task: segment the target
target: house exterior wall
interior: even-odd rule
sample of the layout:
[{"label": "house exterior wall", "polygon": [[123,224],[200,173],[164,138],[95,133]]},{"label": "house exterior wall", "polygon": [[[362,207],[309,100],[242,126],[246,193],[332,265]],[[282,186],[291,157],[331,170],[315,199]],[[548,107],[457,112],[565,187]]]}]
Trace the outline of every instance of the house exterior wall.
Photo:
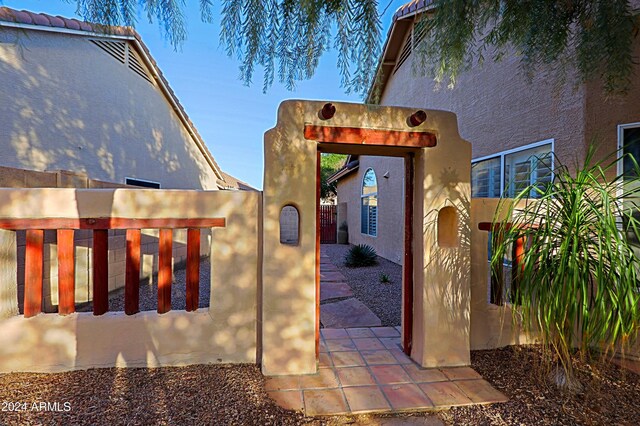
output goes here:
[{"label": "house exterior wall", "polygon": [[[629,91],[626,96],[608,97],[603,93],[601,82],[591,82],[587,84],[587,91],[585,119],[586,142],[605,147],[598,153],[600,158],[611,153],[617,148],[618,138],[618,124],[640,123],[640,68],[639,64],[633,68],[635,73]],[[636,58],[640,58],[640,36],[637,36],[633,54]],[[640,7],[640,0],[637,5]]]},{"label": "house exterior wall", "polygon": [[159,182],[163,188],[217,190],[215,174],[156,82],[151,83],[92,43],[90,37],[50,32],[0,27],[0,123],[0,165],[31,170],[67,170],[84,173],[91,179],[120,183],[129,177]]},{"label": "house exterior wall", "polygon": [[432,78],[419,76],[414,72],[410,57],[389,79],[381,98],[381,105],[394,105],[448,110],[457,114],[461,136],[471,142],[473,159],[553,138],[555,142],[555,153],[562,162],[573,165],[574,159],[585,157],[585,132],[584,128],[586,96],[585,87],[571,84],[557,85],[556,75],[550,71],[536,73],[530,83],[522,73],[519,60],[515,55],[506,55],[501,62],[487,61],[482,65],[460,75],[454,88],[450,89],[444,85],[439,88]]},{"label": "house exterior wall", "polygon": [[[349,229],[349,243],[354,244],[367,244],[375,248],[378,255],[398,264],[402,263],[404,227],[404,159],[395,157],[359,156],[359,170],[340,179],[337,186],[338,198],[339,203],[345,202],[347,206],[346,211],[346,219]],[[362,184],[364,175],[370,167],[374,170],[378,183],[377,233],[375,237],[361,233],[361,202]],[[383,177],[386,172],[390,173],[388,178]]]}]

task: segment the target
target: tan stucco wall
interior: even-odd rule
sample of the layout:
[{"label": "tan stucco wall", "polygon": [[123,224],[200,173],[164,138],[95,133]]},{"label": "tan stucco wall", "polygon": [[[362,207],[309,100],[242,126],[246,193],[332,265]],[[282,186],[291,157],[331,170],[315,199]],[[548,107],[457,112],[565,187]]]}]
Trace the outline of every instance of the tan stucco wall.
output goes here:
[{"label": "tan stucco wall", "polygon": [[489,60],[460,75],[454,88],[450,89],[445,85],[438,87],[431,78],[420,76],[413,71],[412,58],[406,61],[389,79],[381,98],[381,105],[413,106],[453,111],[458,117],[461,136],[472,143],[473,159],[551,138],[555,139],[555,151],[561,161],[573,165],[575,158],[583,158],[585,146],[584,121],[586,96],[584,86],[575,87],[572,83],[559,87],[552,72],[538,72],[530,84],[522,74],[519,59],[513,55],[505,55],[503,60],[496,63]]},{"label": "tan stucco wall", "polygon": [[[489,303],[489,293],[490,281],[488,255],[488,232],[479,230],[477,225],[482,222],[493,222],[496,218],[496,212],[501,200],[493,198],[473,198],[471,204],[471,326],[470,341],[472,350],[490,349],[515,344],[533,343],[532,338],[524,334],[518,327],[514,326],[513,314],[509,305],[500,306]],[[497,217],[500,220],[504,219],[505,215],[503,214]]]},{"label": "tan stucco wall", "polygon": [[261,242],[259,221],[262,198],[259,192],[148,190],[0,189],[0,218],[77,217],[172,218],[219,217],[226,218],[226,227],[212,230],[211,255],[211,300],[209,309],[200,309],[195,313],[176,311],[161,315],[154,312],[145,312],[130,316],[115,312],[96,317],[89,313],[78,313],[66,316],[43,314],[27,319],[17,315],[17,294],[16,261],[11,257],[15,246],[15,232],[7,231],[0,232],[0,256],[8,258],[0,264],[0,327],[3,331],[3,343],[0,347],[0,371],[55,371],[112,366],[156,366],[227,362],[256,362],[258,350],[257,321]]},{"label": "tan stucco wall", "polygon": [[26,31],[0,27],[0,134],[0,165],[35,170],[51,170],[62,169],[85,173],[92,179],[123,183],[126,176],[160,182],[163,188],[200,189],[217,189],[215,175],[198,148],[156,83],[151,84],[90,42],[88,37],[30,30]]},{"label": "tan stucco wall", "polygon": [[[402,264],[404,227],[404,162],[402,158],[387,157],[359,156],[360,165],[357,171],[340,179],[337,186],[338,202],[347,204],[347,220],[349,228],[349,243],[354,244],[368,244],[375,248],[379,255],[398,264]],[[361,200],[362,182],[364,175],[369,168],[373,168],[376,175],[378,187],[378,228],[376,237],[361,233]],[[388,178],[383,177],[386,172],[390,173]]]},{"label": "tan stucco wall", "polygon": [[[412,358],[425,367],[469,364],[470,243],[469,236],[470,171],[471,146],[459,137],[455,114],[439,111],[427,111],[427,121],[413,129],[407,127],[407,118],[416,110],[408,108],[392,108],[357,104],[335,103],[336,113],[332,120],[322,121],[317,114],[325,102],[303,101],[285,101],[280,105],[276,127],[265,134],[264,222],[264,233],[262,369],[265,374],[312,373],[316,371],[315,340],[316,311],[315,262],[316,158],[318,149],[329,152],[387,155],[399,155],[398,148],[320,144],[304,139],[303,132],[305,124],[383,129],[405,131],[430,131],[438,135],[437,147],[415,151],[416,172],[414,222],[414,302]],[[456,207],[460,216],[459,227],[460,245],[455,248],[438,248],[436,240],[436,220],[439,209],[447,205]],[[284,246],[279,243],[279,209],[288,204],[296,205],[300,212],[300,242],[298,246]]]},{"label": "tan stucco wall", "polygon": [[[132,188],[131,186],[89,179],[85,174],[61,170],[49,172],[44,172],[0,166],[0,188],[38,188],[49,187],[86,189],[91,188]],[[75,283],[76,303],[92,301],[92,272],[91,265],[93,241],[91,232],[78,230],[75,234]],[[45,231],[44,250],[44,275],[43,292],[45,312],[56,312],[58,303],[57,282],[58,284],[56,231]],[[125,286],[125,231],[110,231],[109,240],[109,292]],[[143,230],[141,244],[141,280],[153,281],[158,269],[158,230]],[[183,268],[186,262],[186,230],[175,230],[173,238],[173,267]],[[18,292],[22,294],[24,280],[25,232],[17,232]],[[211,230],[202,230],[200,253],[204,256],[209,256]]]}]

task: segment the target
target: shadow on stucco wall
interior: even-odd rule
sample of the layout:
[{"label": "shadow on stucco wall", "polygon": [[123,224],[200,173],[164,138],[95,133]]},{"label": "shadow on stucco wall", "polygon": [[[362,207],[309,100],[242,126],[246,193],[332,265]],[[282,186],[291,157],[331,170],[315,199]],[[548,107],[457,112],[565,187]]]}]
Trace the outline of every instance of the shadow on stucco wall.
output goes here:
[{"label": "shadow on stucco wall", "polygon": [[0,138],[6,141],[0,148],[1,165],[38,170],[62,169],[86,173],[90,178],[123,183],[126,176],[161,182],[165,188],[200,189],[215,189],[216,177],[182,123],[156,84],[148,82],[91,43],[88,37],[63,34],[20,30],[0,27],[0,76],[4,84],[0,87],[0,115],[3,125],[0,129]]},{"label": "shadow on stucco wall", "polygon": [[[430,248],[430,256],[426,261],[424,268],[429,274],[429,279],[425,283],[424,296],[426,304],[440,306],[435,323],[439,325],[446,324],[449,329],[443,330],[439,328],[438,333],[442,335],[459,336],[469,336],[470,330],[470,312],[471,294],[469,286],[469,278],[471,273],[470,262],[470,250],[471,246],[470,231],[470,213],[471,203],[465,192],[460,190],[459,184],[461,180],[458,172],[448,167],[433,175],[435,179],[432,187],[425,188],[425,194],[429,193],[438,198],[445,193],[447,199],[439,208],[426,212],[423,221],[423,240],[433,242]],[[444,225],[454,225],[455,244],[439,242],[439,227]],[[449,208],[453,208],[457,218],[456,222],[447,224],[439,223],[439,214]],[[429,324],[427,324],[426,334],[430,332]],[[445,340],[441,344],[447,346],[449,341]],[[428,299],[435,298],[435,302]]]}]

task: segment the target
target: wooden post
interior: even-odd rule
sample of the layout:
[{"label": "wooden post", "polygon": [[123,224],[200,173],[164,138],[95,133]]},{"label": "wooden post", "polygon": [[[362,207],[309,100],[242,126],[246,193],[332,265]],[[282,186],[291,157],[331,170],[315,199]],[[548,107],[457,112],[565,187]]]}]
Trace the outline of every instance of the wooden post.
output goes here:
[{"label": "wooden post", "polygon": [[26,230],[25,276],[24,303],[24,314],[25,318],[32,317],[42,312],[43,278],[43,260],[44,230]]},{"label": "wooden post", "polygon": [[93,230],[93,311],[94,315],[102,315],[108,311],[108,231],[105,229]]},{"label": "wooden post", "polygon": [[199,293],[200,271],[199,267],[200,263],[200,229],[192,228],[187,230],[187,255],[186,278],[186,311],[194,311],[198,309],[199,301]]},{"label": "wooden post", "polygon": [[139,292],[140,270],[140,254],[141,230],[137,229],[128,229],[126,232],[126,258],[125,281],[125,314],[130,315],[139,312]]},{"label": "wooden post", "polygon": [[74,229],[58,229],[57,234],[58,266],[58,314],[65,315],[75,312],[75,267],[74,244]]},{"label": "wooden post", "polygon": [[[515,295],[519,282],[520,278],[520,274],[524,271],[524,265],[523,261],[525,237],[520,237],[515,240],[513,247],[512,264],[512,271],[511,294]],[[519,301],[511,299],[511,302],[514,303],[519,304]]]},{"label": "wooden post", "polygon": [[315,300],[316,315],[315,326],[315,339],[316,359],[319,359],[320,341],[320,243],[321,239],[320,218],[321,170],[321,153],[319,149],[317,152],[316,177],[316,254],[315,264],[316,268],[315,275],[315,291],[316,295]]},{"label": "wooden post", "polygon": [[158,313],[165,313],[171,310],[171,295],[172,273],[172,229],[159,229],[159,249],[158,272]]},{"label": "wooden post", "polygon": [[413,275],[413,221],[414,187],[414,155],[411,153],[405,157],[405,175],[404,179],[405,183],[404,228],[404,250],[403,273],[403,331],[402,335],[403,345],[403,351],[410,356],[412,343],[413,301],[413,288],[414,284]]}]

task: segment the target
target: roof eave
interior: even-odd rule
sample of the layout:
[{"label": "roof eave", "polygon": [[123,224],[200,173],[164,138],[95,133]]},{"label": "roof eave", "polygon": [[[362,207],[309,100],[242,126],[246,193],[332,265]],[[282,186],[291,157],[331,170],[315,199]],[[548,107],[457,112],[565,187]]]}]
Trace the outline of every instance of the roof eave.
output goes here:
[{"label": "roof eave", "polygon": [[[395,67],[395,61],[398,55],[399,51],[393,52],[390,51],[391,40],[395,37],[403,37],[406,33],[406,28],[398,35],[398,23],[412,20],[421,13],[434,9],[435,5],[427,0],[426,1],[412,2],[418,4],[413,8],[407,8],[407,5],[401,6],[394,15],[392,24],[388,32],[383,48],[383,52],[378,62],[375,75],[372,81],[365,100],[366,103],[379,103],[374,101],[374,95],[378,89],[380,94],[382,94],[387,83],[389,77],[382,74],[383,68],[387,68],[392,72]],[[390,65],[392,61],[394,65]],[[402,49],[402,44],[399,48]]]},{"label": "roof eave", "polygon": [[114,33],[104,32],[99,32],[80,29],[73,29],[64,27],[50,26],[18,22],[6,21],[0,20],[0,26],[48,32],[52,32],[82,36],[108,38],[124,40],[134,43],[144,62],[151,72],[156,82],[162,91],[166,99],[170,102],[172,109],[178,116],[190,136],[191,137],[218,179],[224,180],[221,170],[208,150],[204,142],[191,122],[186,115],[183,108],[170,88],[168,82],[155,62],[151,57],[150,52],[142,40],[141,36],[132,27],[111,27]]}]

